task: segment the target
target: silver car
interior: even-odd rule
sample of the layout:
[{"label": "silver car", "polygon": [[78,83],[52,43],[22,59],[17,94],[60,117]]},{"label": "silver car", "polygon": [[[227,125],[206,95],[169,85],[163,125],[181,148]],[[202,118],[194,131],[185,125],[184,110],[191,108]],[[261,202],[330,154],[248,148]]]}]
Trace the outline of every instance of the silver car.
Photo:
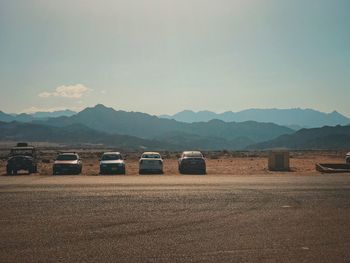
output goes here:
[{"label": "silver car", "polygon": [[100,173],[101,175],[106,174],[125,174],[126,172],[125,166],[125,162],[122,156],[119,152],[107,152],[102,155],[102,156],[100,160]]},{"label": "silver car", "polygon": [[53,173],[54,175],[61,174],[81,174],[82,170],[82,160],[77,153],[62,153],[60,154],[59,154],[54,162],[53,167]]},{"label": "silver car", "polygon": [[349,164],[350,164],[350,151],[348,154],[347,152],[346,159],[346,163]]},{"label": "silver car", "polygon": [[139,161],[139,174],[148,173],[158,173],[163,174],[163,161],[161,155],[157,152],[144,152],[141,157]]}]

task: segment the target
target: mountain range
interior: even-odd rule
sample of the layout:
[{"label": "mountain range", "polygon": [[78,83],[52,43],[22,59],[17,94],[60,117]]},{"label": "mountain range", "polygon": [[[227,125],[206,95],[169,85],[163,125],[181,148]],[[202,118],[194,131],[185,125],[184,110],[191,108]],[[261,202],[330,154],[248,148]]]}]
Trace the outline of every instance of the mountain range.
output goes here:
[{"label": "mountain range", "polygon": [[332,149],[350,149],[350,126],[336,126],[334,127],[326,126],[321,128],[305,129],[300,130],[292,134],[279,136],[278,138],[249,146],[248,149],[255,150],[263,150],[277,148],[284,148],[296,150],[311,149],[323,150]]},{"label": "mountain range", "polygon": [[228,111],[223,113],[217,113],[209,111],[200,111],[196,112],[189,110],[182,111],[173,115],[160,115],[159,118],[173,119],[178,121],[190,123],[195,122],[204,122],[216,119],[228,122],[256,121],[259,122],[270,122],[292,128],[296,130],[303,128],[311,128],[327,126],[344,125],[350,124],[350,119],[334,110],[332,113],[325,113],[311,109],[304,109],[296,108],[294,109],[250,109],[237,112]]},{"label": "mountain range", "polygon": [[208,121],[190,123],[167,119],[138,112],[130,112],[115,110],[100,104],[94,107],[90,107],[70,116],[48,117],[32,118],[31,120],[19,121],[19,114],[16,120],[9,118],[0,123],[0,140],[15,141],[27,141],[54,142],[70,144],[100,144],[128,149],[173,150],[197,149],[202,150],[242,150],[246,149],[257,150],[279,147],[294,149],[344,149],[348,147],[350,126],[325,127],[316,129],[302,129],[296,132],[287,127],[271,123],[251,121],[237,122],[226,122],[222,120],[214,119]]}]

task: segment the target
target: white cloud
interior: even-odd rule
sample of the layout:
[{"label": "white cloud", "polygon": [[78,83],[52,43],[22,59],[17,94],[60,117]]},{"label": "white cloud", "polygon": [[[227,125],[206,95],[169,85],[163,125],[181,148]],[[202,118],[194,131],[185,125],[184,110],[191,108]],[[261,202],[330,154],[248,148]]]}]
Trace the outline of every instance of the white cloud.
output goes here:
[{"label": "white cloud", "polygon": [[80,98],[85,94],[93,90],[87,87],[82,84],[77,84],[75,85],[63,85],[56,88],[55,91],[51,92],[43,92],[37,95],[42,98],[44,98],[52,97],[52,96],[56,97],[60,97],[76,99]]},{"label": "white cloud", "polygon": [[46,98],[51,96],[51,93],[47,92],[43,92],[38,95],[38,96],[42,98]]}]

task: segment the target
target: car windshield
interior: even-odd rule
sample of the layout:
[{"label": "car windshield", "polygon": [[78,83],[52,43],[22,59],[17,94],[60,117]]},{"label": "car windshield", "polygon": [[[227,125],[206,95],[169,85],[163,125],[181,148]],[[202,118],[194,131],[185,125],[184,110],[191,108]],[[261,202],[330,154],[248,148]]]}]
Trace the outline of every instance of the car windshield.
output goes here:
[{"label": "car windshield", "polygon": [[71,154],[61,154],[63,155],[59,155],[57,158],[57,160],[64,161],[69,161],[76,160],[78,159],[77,155]]},{"label": "car windshield", "polygon": [[141,158],[150,159],[159,159],[162,157],[158,154],[143,154]]},{"label": "car windshield", "polygon": [[33,156],[34,151],[31,149],[12,149],[11,151],[11,155],[26,155]]},{"label": "car windshield", "polygon": [[201,158],[204,156],[199,152],[191,152],[189,153],[184,153],[184,157],[193,158]]},{"label": "car windshield", "polygon": [[111,160],[122,160],[122,156],[119,154],[105,154],[102,156],[102,160],[106,161]]}]

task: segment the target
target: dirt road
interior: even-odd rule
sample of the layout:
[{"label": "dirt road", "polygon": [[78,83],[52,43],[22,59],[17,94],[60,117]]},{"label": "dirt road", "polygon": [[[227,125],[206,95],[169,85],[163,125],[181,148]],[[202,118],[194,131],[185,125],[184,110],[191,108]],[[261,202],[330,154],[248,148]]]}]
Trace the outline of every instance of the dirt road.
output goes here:
[{"label": "dirt road", "polygon": [[237,176],[233,177],[209,176],[59,176],[0,176],[0,211],[1,215],[0,236],[0,262],[350,262],[350,175],[295,176],[283,175],[281,176]]}]

